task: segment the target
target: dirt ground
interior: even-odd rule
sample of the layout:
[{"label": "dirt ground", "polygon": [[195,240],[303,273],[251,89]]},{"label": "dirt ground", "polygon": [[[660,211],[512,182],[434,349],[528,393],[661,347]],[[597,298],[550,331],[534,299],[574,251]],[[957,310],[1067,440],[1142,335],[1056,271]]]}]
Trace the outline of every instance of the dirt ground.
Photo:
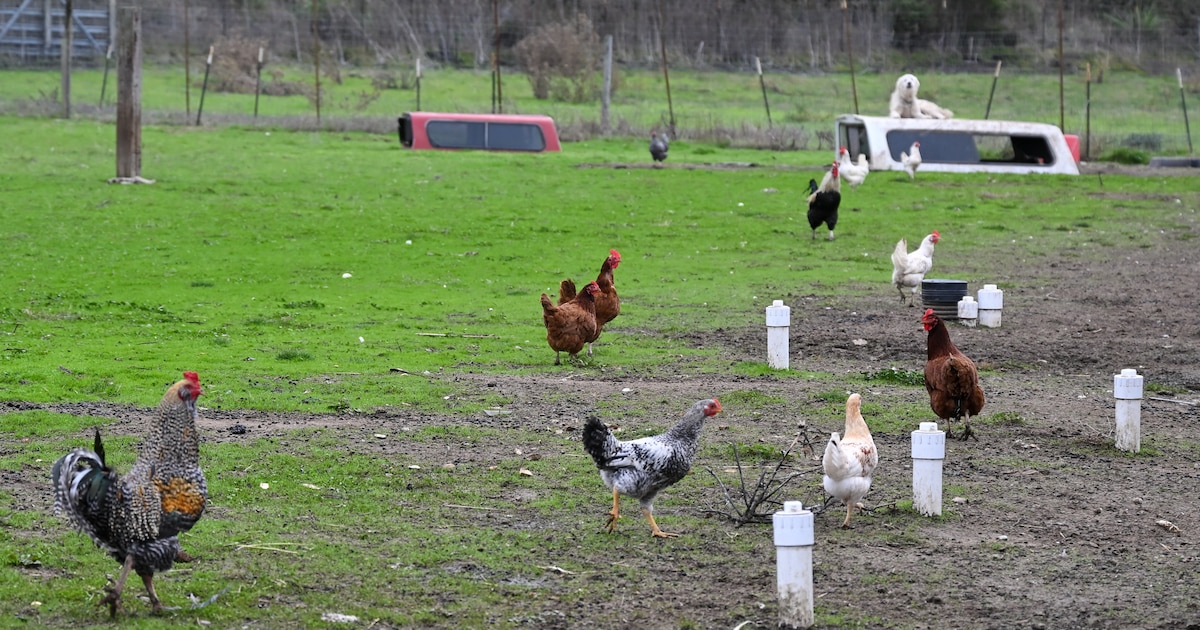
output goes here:
[{"label": "dirt ground", "polygon": [[[957,345],[981,364],[988,401],[983,416],[1002,413],[1022,421],[978,424],[978,441],[947,440],[945,517],[937,521],[887,510],[886,506],[912,497],[908,434],[876,434],[881,464],[866,505],[880,508],[856,518],[854,530],[841,530],[839,509],[816,515],[815,582],[818,611],[838,627],[974,628],[1200,628],[1200,411],[1200,318],[1197,314],[1200,261],[1198,241],[1163,235],[1154,247],[1106,252],[1103,260],[1060,251],[1036,262],[1040,285],[1005,290],[1002,328],[950,327]],[[701,440],[785,443],[796,430],[798,411],[826,405],[813,397],[830,386],[800,378],[701,375],[685,362],[652,374],[606,374],[565,369],[561,375],[516,377],[447,373],[468,390],[495,391],[510,399],[510,415],[470,417],[389,411],[377,414],[309,416],[229,411],[205,412],[202,428],[209,440],[245,440],[227,430],[240,422],[257,437],[309,426],[337,427],[349,436],[389,427],[473,422],[533,431],[553,422],[580,423],[579,405],[548,401],[594,401],[620,395],[669,419],[697,399],[748,390],[785,398],[790,404],[766,413],[743,413],[731,406]],[[676,627],[679,618],[704,628],[774,627],[776,616],[774,555],[769,525],[735,526],[719,516],[677,539],[659,542],[643,536],[614,538],[631,566],[652,568],[659,579],[629,582],[627,598],[559,608],[553,598],[525,608],[522,625],[530,627]],[[831,305],[799,292],[786,299],[792,308],[792,368],[854,375],[893,367],[922,370],[925,348],[916,307],[886,306],[876,299]],[[1149,386],[1142,408],[1142,453],[1134,457],[1114,449],[1113,373],[1135,367]],[[696,461],[697,472],[658,499],[660,522],[722,506],[718,488],[702,467],[728,463]],[[694,344],[720,349],[722,361],[763,361],[765,330],[745,329],[695,335]],[[45,506],[45,472],[2,473],[19,503],[38,510]],[[868,382],[863,399],[927,401],[922,387]],[[96,404],[37,406],[75,413],[125,417],[131,423],[147,411]],[[699,548],[711,551],[711,563],[681,564],[672,550]],[[511,451],[515,444],[502,442],[456,457],[481,460]],[[753,554],[731,551],[729,538],[756,535]],[[796,486],[801,500],[819,496],[819,474]],[[586,577],[563,581],[563,590],[586,589]],[[991,267],[999,278],[1021,273],[998,262]],[[838,422],[812,427],[823,439]],[[0,412],[34,406],[0,402]],[[604,504],[583,521],[602,520]],[[1192,214],[1190,236],[1200,233]],[[642,524],[627,520],[626,533]]]}]

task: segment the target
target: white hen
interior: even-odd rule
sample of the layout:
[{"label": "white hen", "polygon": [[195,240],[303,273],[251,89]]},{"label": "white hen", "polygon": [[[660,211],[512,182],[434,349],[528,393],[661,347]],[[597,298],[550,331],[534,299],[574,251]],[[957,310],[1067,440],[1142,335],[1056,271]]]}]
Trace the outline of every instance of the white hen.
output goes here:
[{"label": "white hen", "polygon": [[935,244],[939,242],[940,238],[939,232],[935,230],[923,239],[918,249],[908,253],[906,240],[902,238],[898,241],[891,256],[893,267],[892,282],[900,293],[900,302],[905,301],[905,289],[910,290],[909,301],[910,306],[915,304],[915,295],[921,286],[924,277],[932,267],[932,259]]},{"label": "white hen", "polygon": [[920,151],[920,141],[915,141],[911,146],[908,153],[901,152],[900,156],[902,165],[910,177],[910,179],[915,179],[915,173],[923,161]]},{"label": "white hen", "polygon": [[842,179],[853,188],[856,188],[863,183],[870,170],[866,155],[861,153],[858,156],[857,163],[851,162],[847,148],[843,146],[840,150],[839,155],[839,173]]},{"label": "white hen", "polygon": [[848,528],[853,508],[860,503],[870,489],[873,473],[878,463],[878,453],[869,429],[860,413],[861,399],[860,394],[851,394],[847,400],[844,435],[840,436],[836,431],[832,434],[823,456],[823,487],[828,494],[841,500],[847,507],[847,515],[841,527]]}]

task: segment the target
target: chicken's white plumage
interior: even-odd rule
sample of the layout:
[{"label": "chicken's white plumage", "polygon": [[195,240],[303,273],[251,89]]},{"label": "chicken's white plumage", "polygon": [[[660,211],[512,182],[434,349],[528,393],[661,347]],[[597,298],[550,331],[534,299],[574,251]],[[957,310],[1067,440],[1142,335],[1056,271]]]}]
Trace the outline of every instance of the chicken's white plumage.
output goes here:
[{"label": "chicken's white plumage", "polygon": [[909,297],[910,305],[915,303],[915,294],[921,286],[924,276],[931,270],[934,247],[940,240],[940,233],[935,230],[924,238],[917,250],[911,252],[907,251],[906,239],[901,238],[896,244],[891,257],[893,264],[892,284],[899,290],[901,302],[905,301],[905,290],[908,289],[910,293]]},{"label": "chicken's white plumage", "polygon": [[922,163],[922,158],[920,150],[920,142],[914,142],[911,146],[908,152],[900,152],[901,162],[910,179],[915,179],[915,173]]},{"label": "chicken's white plumage", "polygon": [[839,173],[842,179],[853,188],[855,188],[863,183],[870,170],[866,155],[859,153],[857,162],[851,162],[848,149],[842,146],[839,153]]},{"label": "chicken's white plumage", "polygon": [[861,398],[859,394],[850,394],[846,404],[846,417],[844,434],[833,432],[825,450],[822,461],[824,470],[823,487],[828,494],[841,500],[847,507],[847,516],[841,527],[848,527],[853,508],[858,505],[870,490],[873,473],[878,464],[878,453],[869,430],[861,415]]}]

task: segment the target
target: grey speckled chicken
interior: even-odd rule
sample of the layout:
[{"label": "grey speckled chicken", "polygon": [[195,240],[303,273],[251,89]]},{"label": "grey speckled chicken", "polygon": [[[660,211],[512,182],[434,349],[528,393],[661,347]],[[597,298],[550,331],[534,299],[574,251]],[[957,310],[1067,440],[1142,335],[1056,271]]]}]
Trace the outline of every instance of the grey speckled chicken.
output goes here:
[{"label": "grey speckled chicken", "polygon": [[203,393],[196,372],[184,372],[184,379],[170,386],[160,402],[153,422],[132,468],[121,476],[107,464],[99,430],[95,432],[94,451],[77,448],[55,462],[52,471],[56,511],[66,514],[71,522],[123,565],[119,580],[105,587],[107,594],[99,603],[108,605],[112,617],[119,611],[121,594],[129,571],[134,570],[143,580],[154,612],[162,611],[163,607],[154,589],[153,576],[172,567],[180,550],[178,535],[194,526],[203,513],[207,498],[206,480],[199,464],[196,398]]},{"label": "grey speckled chicken", "polygon": [[699,434],[705,420],[721,411],[721,403],[715,399],[696,401],[679,422],[663,434],[625,442],[617,440],[606,425],[593,416],[586,421],[582,437],[585,449],[594,459],[605,484],[613,493],[613,507],[605,526],[608,532],[614,531],[619,517],[619,495],[637,498],[655,537],[674,537],[678,535],[661,531],[653,516],[653,501],[659,492],[682,479],[690,469],[691,462],[697,450]]},{"label": "grey speckled chicken", "polygon": [[652,132],[650,136],[649,150],[654,162],[663,162],[668,157],[669,147],[669,142],[667,134],[663,133],[657,136]]}]

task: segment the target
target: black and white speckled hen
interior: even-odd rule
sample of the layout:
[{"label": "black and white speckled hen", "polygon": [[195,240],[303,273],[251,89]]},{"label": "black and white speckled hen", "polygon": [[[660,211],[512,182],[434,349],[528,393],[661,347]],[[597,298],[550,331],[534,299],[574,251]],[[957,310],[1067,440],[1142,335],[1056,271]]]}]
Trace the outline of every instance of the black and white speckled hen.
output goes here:
[{"label": "black and white speckled hen", "polygon": [[678,535],[661,531],[653,516],[653,502],[659,492],[682,479],[688,472],[697,449],[699,434],[705,420],[721,411],[721,403],[715,399],[696,401],[679,422],[663,434],[625,442],[617,440],[606,425],[595,417],[589,418],[585,425],[582,439],[586,450],[595,461],[605,484],[613,493],[613,506],[605,526],[608,532],[614,531],[619,517],[619,495],[637,498],[655,537],[674,537]]},{"label": "black and white speckled hen", "polygon": [[153,574],[170,569],[180,553],[179,534],[188,531],[201,518],[207,499],[206,479],[199,465],[196,398],[203,393],[196,372],[184,372],[184,378],[168,389],[159,404],[155,418],[132,468],[121,476],[107,464],[99,430],[95,431],[94,452],[78,447],[55,462],[52,471],[56,511],[66,514],[74,525],[123,565],[119,580],[105,587],[107,594],[99,603],[109,605],[110,615],[115,616],[120,606],[121,595],[129,570],[133,570],[143,579],[154,613],[164,610],[153,585]]}]

